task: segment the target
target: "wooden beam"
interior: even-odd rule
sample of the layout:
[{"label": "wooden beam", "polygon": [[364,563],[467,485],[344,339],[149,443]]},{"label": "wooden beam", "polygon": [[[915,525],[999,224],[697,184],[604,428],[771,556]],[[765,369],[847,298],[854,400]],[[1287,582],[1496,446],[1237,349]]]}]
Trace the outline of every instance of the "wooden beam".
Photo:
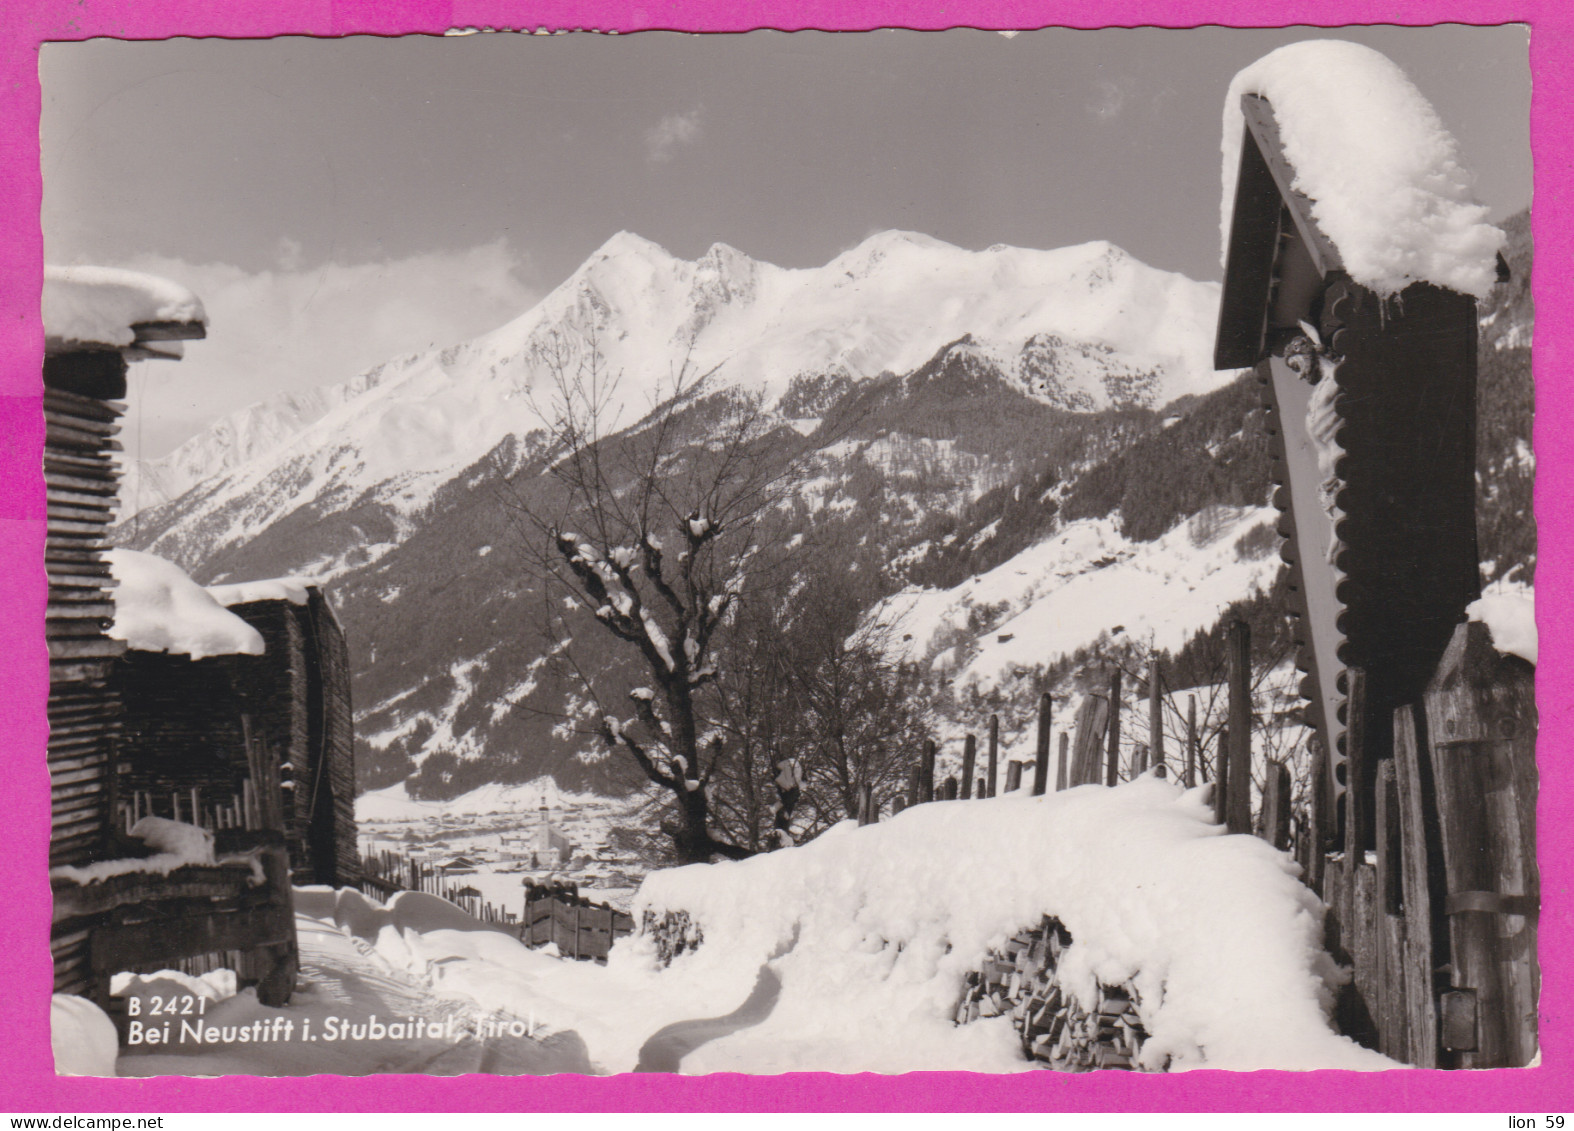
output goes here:
[{"label": "wooden beam", "polygon": [[1251,754],[1252,723],[1250,647],[1250,630],[1244,621],[1236,620],[1230,624],[1228,640],[1229,686],[1229,724],[1227,824],[1230,832],[1248,834],[1252,831],[1251,792],[1252,777]]},{"label": "wooden beam", "polygon": [[1241,107],[1247,130],[1254,139],[1281,198],[1288,207],[1302,240],[1311,254],[1317,270],[1325,277],[1335,271],[1342,271],[1344,265],[1338,249],[1321,230],[1312,214],[1312,201],[1294,187],[1296,172],[1285,156],[1278,126],[1268,99],[1252,94],[1244,94],[1241,101]]}]

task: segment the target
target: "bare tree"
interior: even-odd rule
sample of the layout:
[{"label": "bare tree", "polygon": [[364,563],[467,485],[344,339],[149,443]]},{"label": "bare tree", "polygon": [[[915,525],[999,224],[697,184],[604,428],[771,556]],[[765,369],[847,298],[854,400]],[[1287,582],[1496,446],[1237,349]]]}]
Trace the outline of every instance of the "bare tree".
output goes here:
[{"label": "bare tree", "polygon": [[[724,733],[712,723],[720,646],[745,590],[769,587],[779,557],[770,551],[763,529],[780,505],[801,456],[780,438],[761,442],[773,426],[758,398],[736,389],[712,389],[686,366],[655,392],[650,413],[633,421],[593,337],[581,344],[556,336],[537,351],[538,370],[551,375],[545,403],[536,409],[547,424],[544,467],[548,485],[514,483],[513,507],[527,545],[527,561],[540,586],[545,632],[578,687],[579,723],[636,764],[646,779],[668,794],[674,817],[664,826],[682,863],[747,856],[756,844],[725,839],[713,825],[711,786],[729,763]],[[613,705],[618,690],[627,693],[621,707]],[[535,462],[518,474],[541,472]]]},{"label": "bare tree", "polygon": [[802,615],[794,634],[793,664],[799,714],[804,775],[821,819],[827,824],[858,815],[860,792],[867,784],[879,798],[892,798],[902,787],[915,752],[929,734],[916,675],[896,661],[892,625],[868,619],[862,614],[867,602],[845,576],[827,571],[815,575],[801,601]]}]

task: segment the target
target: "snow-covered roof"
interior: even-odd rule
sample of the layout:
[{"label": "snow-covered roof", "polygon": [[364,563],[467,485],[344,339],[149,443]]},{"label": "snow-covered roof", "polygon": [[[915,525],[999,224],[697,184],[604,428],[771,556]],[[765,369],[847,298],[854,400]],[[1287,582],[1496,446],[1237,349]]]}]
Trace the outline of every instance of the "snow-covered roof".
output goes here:
[{"label": "snow-covered roof", "polygon": [[265,650],[261,633],[224,607],[177,566],[153,555],[118,547],[107,554],[117,585],[114,592],[115,618],[108,635],[125,641],[132,650],[188,655],[194,660],[225,654],[261,655]]},{"label": "snow-covered roof", "polygon": [[1223,123],[1222,245],[1227,254],[1243,134],[1242,96],[1255,93],[1270,101],[1286,158],[1296,170],[1295,189],[1309,198],[1318,227],[1337,248],[1350,278],[1386,297],[1417,281],[1482,298],[1496,281],[1496,257],[1506,237],[1486,220],[1488,210],[1471,196],[1472,176],[1460,165],[1457,144],[1428,102],[1396,64],[1369,47],[1345,41],[1317,40],[1290,44],[1269,54],[1236,75],[1226,94]]},{"label": "snow-covered roof", "polygon": [[131,346],[139,339],[135,327],[151,323],[206,324],[207,318],[201,300],[184,286],[160,277],[123,269],[91,266],[45,266],[42,299],[42,315],[47,349],[69,345],[120,348]]},{"label": "snow-covered roof", "polygon": [[302,606],[308,602],[310,588],[321,588],[323,583],[319,578],[307,576],[286,576],[277,578],[256,580],[207,587],[206,592],[220,605],[226,607],[258,601],[281,600]]}]

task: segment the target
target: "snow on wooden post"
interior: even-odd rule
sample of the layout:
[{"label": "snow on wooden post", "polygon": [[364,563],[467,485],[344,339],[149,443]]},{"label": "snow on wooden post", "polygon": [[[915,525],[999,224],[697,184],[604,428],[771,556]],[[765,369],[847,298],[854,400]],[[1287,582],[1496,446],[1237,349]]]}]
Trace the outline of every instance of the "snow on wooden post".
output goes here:
[{"label": "snow on wooden post", "polygon": [[1148,660],[1149,723],[1148,764],[1153,767],[1163,767],[1165,760],[1162,726],[1162,707],[1159,659],[1156,652],[1150,652]]},{"label": "snow on wooden post", "polygon": [[1062,791],[1067,788],[1070,762],[1069,753],[1069,735],[1063,730],[1059,736],[1056,784],[1056,792]]},{"label": "snow on wooden post", "polygon": [[1188,695],[1184,785],[1188,788],[1193,788],[1196,784],[1197,754],[1196,695]]},{"label": "snow on wooden post", "polygon": [[1007,769],[1005,789],[1007,793],[1014,792],[1020,788],[1023,763],[1014,760],[1007,763]]},{"label": "snow on wooden post", "polygon": [[990,719],[988,761],[987,766],[987,796],[991,798],[997,796],[998,774],[999,726],[999,715],[991,715]]},{"label": "snow on wooden post", "polygon": [[961,776],[961,799],[970,799],[973,793],[974,777],[977,749],[976,738],[974,734],[970,733],[965,736],[963,762]]},{"label": "snow on wooden post", "polygon": [[1287,849],[1289,841],[1291,780],[1289,769],[1283,762],[1273,761],[1268,763],[1263,797],[1261,831],[1262,838],[1281,851]]},{"label": "snow on wooden post", "polygon": [[921,773],[919,801],[924,802],[932,802],[935,798],[935,768],[937,752],[936,745],[933,739],[925,739],[922,759],[920,763]]},{"label": "snow on wooden post", "polygon": [[1236,620],[1231,623],[1228,636],[1229,744],[1227,749],[1229,794],[1226,823],[1231,833],[1250,833],[1252,829],[1251,798],[1252,771],[1251,762],[1252,712],[1250,681],[1250,629],[1244,621]]},{"label": "snow on wooden post", "polygon": [[[1109,713],[1108,724],[1108,752],[1105,784],[1111,787],[1119,783],[1119,753],[1121,698],[1121,671],[1117,668],[1112,672],[1110,686],[1110,697],[1107,705]],[[1081,736],[1079,730],[1078,741],[1081,742]],[[1079,781],[1074,784],[1088,784]],[[1097,782],[1096,774],[1092,781]]]},{"label": "snow on wooden post", "polygon": [[1039,796],[1046,792],[1048,781],[1052,711],[1052,701],[1049,693],[1045,692],[1040,696],[1036,741],[1036,755],[1032,795]]}]

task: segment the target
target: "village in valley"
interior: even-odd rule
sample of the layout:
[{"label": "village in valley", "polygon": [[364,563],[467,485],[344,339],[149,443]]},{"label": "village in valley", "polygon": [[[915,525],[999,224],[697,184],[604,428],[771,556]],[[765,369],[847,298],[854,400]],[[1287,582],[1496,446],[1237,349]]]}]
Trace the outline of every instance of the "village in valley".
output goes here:
[{"label": "village in valley", "polygon": [[[188,285],[175,258],[46,267],[42,295],[54,1051],[59,1073],[103,1076],[1115,1071],[1521,1067],[1538,1058],[1538,881],[1529,210],[1480,203],[1452,125],[1397,62],[1362,41],[1288,34],[1216,78],[1199,121],[1222,283],[1150,266],[1103,237],[1043,251],[992,241],[980,251],[897,227],[869,231],[831,257],[782,267],[718,241],[692,259],[624,229],[524,300],[494,326],[234,408],[153,457],[138,449],[154,378],[248,333],[231,270]],[[661,120],[634,145],[653,184],[720,126],[713,108]],[[443,49],[502,64],[502,35],[406,46],[424,67]],[[1133,111],[1105,90],[1079,114],[1096,125]],[[973,32],[965,46],[1002,60],[1018,41]],[[561,38],[567,53],[626,45],[589,34]]]}]

